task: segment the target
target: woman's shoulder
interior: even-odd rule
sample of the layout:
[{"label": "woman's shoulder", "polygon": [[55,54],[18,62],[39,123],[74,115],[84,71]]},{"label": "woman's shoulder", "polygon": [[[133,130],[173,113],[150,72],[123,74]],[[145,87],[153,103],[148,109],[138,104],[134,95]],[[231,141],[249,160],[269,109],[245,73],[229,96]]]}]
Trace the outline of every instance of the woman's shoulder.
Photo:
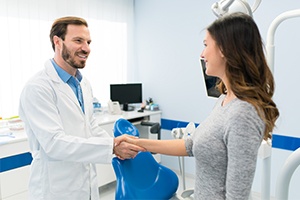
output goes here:
[{"label": "woman's shoulder", "polygon": [[260,118],[256,109],[252,104],[248,102],[237,98],[231,105],[229,108],[228,112],[230,116],[231,120],[233,117],[234,119],[241,118],[245,118],[249,119],[250,118],[261,121],[261,118]]},{"label": "woman's shoulder", "polygon": [[256,110],[254,106],[250,103],[244,100],[242,100],[238,98],[236,98],[231,107],[232,110],[240,111],[244,110],[242,111],[248,111],[252,112]]}]

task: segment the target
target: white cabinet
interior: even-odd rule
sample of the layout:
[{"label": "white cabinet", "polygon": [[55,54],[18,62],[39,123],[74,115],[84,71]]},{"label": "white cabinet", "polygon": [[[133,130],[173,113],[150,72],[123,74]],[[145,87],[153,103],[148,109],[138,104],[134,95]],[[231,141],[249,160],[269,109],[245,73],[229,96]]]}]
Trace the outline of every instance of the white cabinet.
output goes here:
[{"label": "white cabinet", "polygon": [[[14,162],[14,159],[6,160],[6,158],[17,156],[24,157],[28,158],[28,154],[29,150],[26,134],[23,132],[14,132],[15,138],[3,138],[2,143],[0,146],[0,159],[1,159],[0,163],[1,167],[0,178],[0,200],[21,200],[19,199],[26,200],[27,198],[27,192],[29,176],[29,170],[30,166],[28,165],[8,170],[3,168],[10,168],[6,165],[11,165],[11,163],[6,164],[2,162]],[[3,141],[6,140],[5,143]]]},{"label": "white cabinet", "polygon": [[30,165],[26,166],[7,171],[0,173],[1,189],[1,195],[0,199],[5,200],[19,200],[23,199],[24,200],[28,198],[27,195],[28,185],[29,175],[29,171]]},{"label": "white cabinet", "polygon": [[[99,187],[107,184],[115,180],[115,176],[114,171],[111,164],[97,164],[97,168],[98,182]],[[106,124],[99,125],[110,134],[113,136],[113,123],[110,123]]]}]

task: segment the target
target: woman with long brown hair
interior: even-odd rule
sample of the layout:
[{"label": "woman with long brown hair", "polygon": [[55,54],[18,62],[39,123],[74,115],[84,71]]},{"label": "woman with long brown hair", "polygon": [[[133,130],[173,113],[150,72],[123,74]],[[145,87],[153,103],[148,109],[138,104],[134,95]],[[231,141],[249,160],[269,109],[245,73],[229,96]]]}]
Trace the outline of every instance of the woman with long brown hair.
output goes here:
[{"label": "woman with long brown hair", "polygon": [[221,94],[213,110],[206,120],[200,123],[193,135],[184,139],[170,140],[161,140],[133,139],[128,137],[125,141],[138,145],[152,152],[177,156],[194,156],[196,165],[195,184],[195,199],[207,200],[212,199],[236,199],[240,200],[249,198],[256,167],[257,154],[262,140],[270,138],[279,112],[272,98],[274,91],[274,80],[265,58],[262,40],[257,26],[250,16],[240,13],[235,13],[224,17],[217,20],[208,27],[204,40],[205,48],[200,57],[206,62],[206,74],[219,78],[218,88]]}]

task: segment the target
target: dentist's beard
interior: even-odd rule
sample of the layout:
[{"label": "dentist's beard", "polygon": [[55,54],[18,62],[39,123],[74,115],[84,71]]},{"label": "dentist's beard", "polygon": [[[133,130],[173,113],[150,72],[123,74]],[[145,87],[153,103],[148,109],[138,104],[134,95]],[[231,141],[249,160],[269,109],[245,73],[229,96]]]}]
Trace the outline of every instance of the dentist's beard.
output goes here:
[{"label": "dentist's beard", "polygon": [[[63,44],[62,57],[64,60],[66,62],[71,66],[74,68],[79,69],[81,69],[85,67],[86,61],[81,61],[76,63],[75,59],[72,57],[70,52],[65,45],[66,44]],[[84,51],[80,52],[80,53],[84,54],[88,54]]]}]

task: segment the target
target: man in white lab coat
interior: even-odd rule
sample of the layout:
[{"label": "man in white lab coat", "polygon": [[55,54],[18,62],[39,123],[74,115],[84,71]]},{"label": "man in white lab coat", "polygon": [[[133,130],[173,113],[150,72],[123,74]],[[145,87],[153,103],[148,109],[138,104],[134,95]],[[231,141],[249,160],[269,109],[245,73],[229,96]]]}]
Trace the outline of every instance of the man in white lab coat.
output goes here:
[{"label": "man in white lab coat", "polygon": [[33,77],[25,86],[22,92],[20,100],[19,114],[24,123],[33,159],[31,166],[31,172],[29,186],[29,200],[92,200],[99,199],[97,180],[97,176],[95,166],[96,163],[110,163],[114,154],[124,159],[134,157],[138,151],[144,151],[140,147],[123,142],[119,144],[120,138],[112,138],[107,132],[100,128],[93,116],[93,99],[92,90],[89,82],[83,77],[78,69],[83,69],[90,52],[90,46],[91,40],[88,26],[85,20],[77,17],[63,17],[55,21],[52,26],[50,34],[53,49],[55,53],[54,58],[47,61],[44,69]]}]

